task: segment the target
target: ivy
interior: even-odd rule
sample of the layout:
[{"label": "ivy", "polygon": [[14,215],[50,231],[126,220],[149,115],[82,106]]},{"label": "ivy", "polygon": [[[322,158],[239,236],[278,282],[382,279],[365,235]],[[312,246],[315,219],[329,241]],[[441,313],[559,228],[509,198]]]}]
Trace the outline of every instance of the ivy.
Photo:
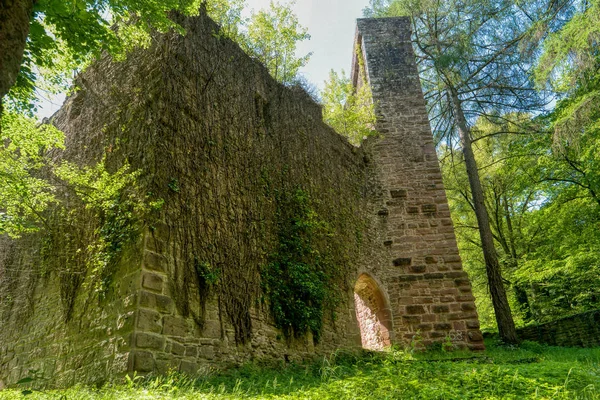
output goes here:
[{"label": "ivy", "polygon": [[308,193],[301,189],[297,189],[291,193],[277,193],[278,244],[277,249],[269,258],[269,262],[265,265],[261,272],[263,290],[268,300],[276,326],[282,330],[286,336],[300,336],[310,331],[316,342],[320,338],[324,313],[328,306],[336,305],[337,294],[332,283],[336,268],[330,247],[324,244],[333,236],[331,227],[313,209]]},{"label": "ivy", "polygon": [[[70,225],[74,230],[83,229],[88,237],[85,243],[78,241],[72,243],[77,249],[63,243],[51,243],[55,247],[63,247],[68,259],[72,259],[73,267],[91,275],[92,289],[99,294],[100,299],[104,298],[109,292],[116,266],[126,245],[135,241],[139,236],[141,222],[149,212],[162,206],[163,200],[151,201],[138,190],[136,183],[140,171],[131,171],[127,163],[113,173],[107,172],[104,159],[95,166],[81,168],[65,161],[54,171],[57,177],[66,183],[67,190],[74,192],[78,204],[65,204],[70,211],[62,214],[62,224]],[[60,242],[66,233],[60,231],[55,240]],[[70,296],[74,296],[78,285],[70,290]],[[83,257],[72,257],[72,254],[83,254]]]}]

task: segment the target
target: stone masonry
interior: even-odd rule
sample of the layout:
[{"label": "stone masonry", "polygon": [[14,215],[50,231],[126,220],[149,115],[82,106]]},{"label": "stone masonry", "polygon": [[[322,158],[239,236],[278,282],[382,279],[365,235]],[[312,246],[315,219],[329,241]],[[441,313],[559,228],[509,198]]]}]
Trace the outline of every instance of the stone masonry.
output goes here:
[{"label": "stone masonry", "polygon": [[530,340],[554,346],[577,347],[591,347],[600,346],[600,310],[593,310],[541,324],[531,325],[517,330],[518,336],[523,340]]},{"label": "stone masonry", "polygon": [[[144,227],[137,241],[128,245],[115,270],[113,289],[100,299],[90,288],[89,275],[82,275],[70,318],[63,317],[65,281],[71,278],[66,271],[39,271],[41,241],[37,235],[16,241],[0,237],[0,388],[38,371],[45,386],[67,386],[76,383],[99,383],[131,373],[165,373],[172,369],[192,374],[258,360],[285,363],[328,354],[337,349],[384,349],[391,345],[404,346],[416,339],[419,347],[450,339],[457,348],[484,349],[470,283],[461,263],[410,40],[410,25],[407,18],[358,19],[352,78],[355,85],[371,85],[379,135],[368,139],[357,149],[323,123],[319,106],[302,89],[277,84],[262,66],[242,52],[236,44],[214,33],[219,29],[206,15],[181,20],[187,35],[156,34],[149,49],[135,51],[125,62],[114,62],[106,55],[79,77],[82,89],[69,98],[52,122],[65,132],[67,149],[57,157],[82,165],[92,165],[105,156],[109,165],[121,166],[125,160],[138,172],[145,190],[159,195],[166,201],[161,215]],[[317,341],[310,336],[286,338],[275,326],[267,305],[248,288],[261,286],[257,277],[266,257],[275,247],[277,216],[272,195],[273,188],[303,187],[316,198],[315,209],[345,239],[348,287],[334,317],[324,316],[321,338]],[[187,279],[178,267],[188,250],[208,258],[221,269],[221,278],[241,287],[222,288],[220,292],[191,291],[188,297],[181,297]],[[235,317],[242,315],[251,329],[250,340],[241,344]],[[243,302],[251,304],[247,315],[234,307]],[[360,77],[359,64],[365,65],[366,82]],[[242,281],[226,274],[247,273]],[[224,304],[225,295],[234,302]]]},{"label": "stone masonry", "polygon": [[394,341],[407,341],[419,331],[425,344],[445,338],[452,332],[453,337],[463,337],[463,343],[472,349],[480,350],[484,348],[470,283],[467,274],[463,271],[429,123],[410,37],[410,22],[408,18],[384,18],[380,19],[358,19],[357,24],[356,44],[363,52],[354,56],[352,78],[355,85],[360,85],[359,62],[358,57],[362,57],[377,113],[376,129],[382,136],[367,143],[381,179],[381,188],[377,199],[381,238],[383,246],[381,264],[372,266],[370,273],[380,281],[389,298],[392,317]]}]

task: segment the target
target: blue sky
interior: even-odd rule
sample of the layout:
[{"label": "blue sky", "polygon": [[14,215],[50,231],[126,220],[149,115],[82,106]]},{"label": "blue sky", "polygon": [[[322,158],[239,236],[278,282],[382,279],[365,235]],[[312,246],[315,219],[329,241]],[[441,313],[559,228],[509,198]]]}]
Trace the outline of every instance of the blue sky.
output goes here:
[{"label": "blue sky", "polygon": [[[309,81],[322,90],[323,82],[327,79],[331,68],[337,71],[344,69],[349,72],[352,55],[352,49],[355,30],[355,19],[362,17],[362,9],[368,5],[368,0],[297,0],[293,8],[298,17],[300,23],[308,29],[311,39],[299,44],[298,55],[304,55],[309,52],[313,52],[310,62],[301,70],[301,74]],[[48,117],[58,110],[64,100],[64,96],[59,96],[55,98],[43,100],[38,111],[38,118]],[[268,8],[270,0],[247,0],[247,6],[249,10],[253,9],[257,11],[263,8]]]}]

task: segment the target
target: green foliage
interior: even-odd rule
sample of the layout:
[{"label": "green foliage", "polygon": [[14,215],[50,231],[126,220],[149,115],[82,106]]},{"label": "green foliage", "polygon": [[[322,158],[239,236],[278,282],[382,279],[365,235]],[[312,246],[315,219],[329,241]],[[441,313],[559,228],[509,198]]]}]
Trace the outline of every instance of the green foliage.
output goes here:
[{"label": "green foliage", "polygon": [[[565,399],[599,399],[598,375],[600,371],[600,349],[581,349],[550,347],[527,342],[519,348],[497,347],[489,341],[485,353],[418,353],[412,356],[396,351],[383,354],[366,353],[358,354],[346,354],[338,352],[311,364],[269,368],[250,364],[222,373],[209,373],[198,379],[175,373],[160,377],[141,377],[127,378],[121,383],[108,384],[99,389],[79,385],[69,389],[32,393],[27,398],[36,399],[64,396],[70,399],[173,399],[377,399]],[[0,398],[8,400],[23,398],[19,390],[6,390],[0,393]]]},{"label": "green foliage", "polygon": [[[600,283],[599,273],[600,255],[600,207],[594,195],[598,168],[596,152],[597,140],[587,133],[582,134],[578,152],[568,145],[561,148],[552,145],[553,134],[547,131],[545,119],[531,120],[529,116],[515,114],[502,117],[508,122],[495,124],[482,119],[475,126],[475,155],[480,166],[480,175],[485,188],[485,198],[497,249],[518,322],[544,322],[564,316],[597,308]],[[493,311],[488,298],[476,222],[469,194],[469,186],[461,155],[457,154],[450,148],[442,148],[442,169],[463,262],[472,280],[482,327],[493,330]]]},{"label": "green foliage", "polygon": [[270,259],[261,272],[262,285],[276,324],[287,336],[293,335],[300,336],[311,331],[315,340],[319,339],[325,310],[335,304],[336,290],[332,283],[336,266],[326,248],[322,250],[321,242],[334,235],[328,224],[317,215],[312,206],[310,197],[305,191],[298,189],[291,193],[284,192],[277,195],[278,237],[279,241],[277,251],[270,255]]},{"label": "green foliage", "polygon": [[[364,66],[361,61],[359,68],[359,81],[361,84],[356,88],[342,70],[341,75],[331,69],[329,80],[325,82],[325,87],[322,93],[323,113],[324,121],[341,134],[347,137],[351,143],[357,146],[361,143],[364,138],[375,134],[374,126],[376,119],[370,86],[367,82]],[[361,50],[357,48],[357,53]],[[359,61],[363,58],[359,56]]]},{"label": "green foliage", "polygon": [[[139,235],[144,216],[154,209],[161,208],[162,200],[150,201],[137,190],[136,181],[140,171],[131,171],[128,163],[113,173],[107,172],[104,159],[93,167],[81,168],[65,161],[55,169],[55,173],[80,200],[82,205],[88,212],[84,213],[74,204],[67,205],[62,214],[67,219],[71,219],[71,223],[76,226],[91,224],[94,234],[88,242],[85,249],[76,249],[68,247],[64,250],[77,254],[82,251],[87,255],[83,260],[85,273],[90,276],[94,285],[93,289],[103,296],[107,293],[111,285],[115,266],[120,257],[125,245],[134,241]],[[52,246],[63,246],[58,237],[56,242]]]},{"label": "green foliage", "polygon": [[297,43],[310,38],[306,28],[301,26],[291,8],[294,3],[283,4],[271,2],[269,10],[262,10],[252,15],[247,26],[247,32],[240,44],[245,51],[259,60],[266,66],[269,72],[276,80],[285,84],[293,83],[297,77],[299,69],[307,64],[311,55],[310,53],[301,57],[295,55]]},{"label": "green foliage", "polygon": [[543,50],[536,67],[535,78],[538,85],[543,86],[548,82],[557,92],[567,93],[571,92],[586,81],[589,77],[588,72],[595,70],[598,62],[598,41],[600,37],[600,1],[592,0],[582,4],[582,10],[574,15],[560,30],[551,34],[543,44]]},{"label": "green foliage", "polygon": [[44,153],[49,150],[63,147],[63,134],[51,125],[36,126],[35,121],[22,115],[14,113],[3,113],[0,124],[4,127],[0,132],[0,235],[7,234],[12,237],[17,237],[24,233],[36,231],[43,222],[41,215],[48,205],[55,202],[54,188],[50,183],[39,176],[41,170],[44,166]]},{"label": "green foliage", "polygon": [[68,88],[74,71],[82,70],[103,51],[108,51],[118,59],[123,57],[134,48],[149,46],[152,31],[166,32],[172,30],[183,33],[183,28],[172,19],[173,11],[187,15],[197,15],[203,3],[206,7],[209,15],[224,26],[228,35],[235,36],[240,16],[242,0],[152,0],[148,1],[126,0],[45,0],[36,2],[23,62],[16,84],[8,94],[8,104],[13,110],[28,111],[32,109],[38,95],[36,91],[40,89],[51,92],[64,91]]},{"label": "green foliage", "polygon": [[[577,150],[581,140],[589,140],[591,134],[595,140],[600,129],[598,103],[600,99],[600,83],[598,43],[600,36],[600,2],[593,0],[584,4],[582,10],[574,15],[560,30],[550,35],[543,45],[543,51],[536,68],[535,77],[539,87],[549,86],[561,99],[551,114],[552,126],[554,133],[554,145],[562,151]],[[584,155],[591,160],[597,159],[595,153]]]}]

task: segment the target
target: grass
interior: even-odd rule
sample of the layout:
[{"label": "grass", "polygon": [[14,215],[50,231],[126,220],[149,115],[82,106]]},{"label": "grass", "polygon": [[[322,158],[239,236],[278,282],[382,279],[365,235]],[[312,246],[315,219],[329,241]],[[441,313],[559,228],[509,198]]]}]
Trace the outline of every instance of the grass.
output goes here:
[{"label": "grass", "polygon": [[596,399],[600,399],[600,348],[587,349],[552,347],[526,342],[518,348],[499,346],[489,340],[484,353],[433,351],[413,354],[405,351],[391,351],[384,354],[366,353],[361,355],[337,353],[316,363],[275,368],[267,368],[249,365],[225,372],[210,374],[197,380],[176,373],[165,377],[144,378],[139,377],[109,384],[99,389],[85,386],[76,386],[68,389],[38,392],[23,396],[19,389],[0,391],[0,399],[137,399],[336,399]]}]

